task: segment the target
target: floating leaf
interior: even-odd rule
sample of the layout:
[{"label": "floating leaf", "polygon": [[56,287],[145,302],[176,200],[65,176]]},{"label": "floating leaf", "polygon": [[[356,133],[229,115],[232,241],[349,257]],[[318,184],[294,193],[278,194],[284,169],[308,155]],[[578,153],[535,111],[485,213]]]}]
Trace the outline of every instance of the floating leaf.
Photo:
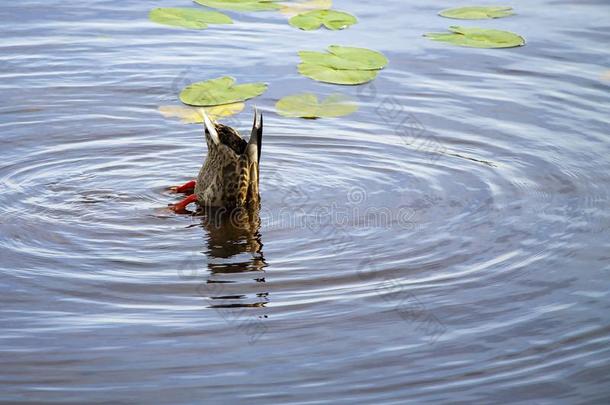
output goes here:
[{"label": "floating leaf", "polygon": [[491,6],[487,7],[481,6],[474,6],[470,7],[453,8],[444,10],[439,13],[439,15],[447,18],[460,19],[488,19],[499,18],[509,16],[514,14],[511,7],[501,6]]},{"label": "floating leaf", "polygon": [[382,53],[364,48],[346,47],[335,45],[330,45],[328,53],[309,51],[300,51],[299,54],[303,63],[308,64],[313,64],[325,66],[335,69],[370,70],[376,70],[381,69],[387,65],[388,60]]},{"label": "floating leaf", "polygon": [[505,48],[521,46],[525,44],[524,38],[511,32],[498,30],[469,27],[452,26],[448,29],[453,33],[433,33],[425,34],[424,36],[436,41],[445,42],[461,46],[481,48]]},{"label": "floating leaf", "polygon": [[337,69],[330,67],[320,65],[301,63],[298,67],[299,73],[314,80],[327,83],[349,85],[356,85],[366,83],[376,78],[378,71],[376,70],[359,70]]},{"label": "floating leaf", "polygon": [[[205,107],[205,110],[208,115],[214,119],[219,118],[232,116],[242,111],[245,107],[245,103],[241,102],[226,104],[217,106]],[[197,108],[198,112],[203,120],[203,116],[199,110],[202,108]],[[198,122],[203,122],[202,120]]]},{"label": "floating leaf", "polygon": [[280,12],[285,15],[292,16],[310,11],[317,10],[323,10],[332,8],[332,0],[309,0],[304,2],[294,3],[290,3],[287,5],[282,5]]},{"label": "floating leaf", "polygon": [[203,11],[192,8],[155,8],[149,14],[149,19],[154,22],[165,25],[196,29],[204,29],[208,27],[208,24],[232,24],[233,22],[231,18],[219,12],[213,11]]},{"label": "floating leaf", "polygon": [[338,30],[346,28],[356,23],[357,21],[356,17],[348,13],[335,10],[316,10],[294,16],[289,20],[289,24],[294,27],[304,30],[316,30],[322,25],[331,30]]},{"label": "floating leaf", "polygon": [[237,11],[265,11],[276,10],[282,7],[277,2],[277,0],[195,0],[195,2],[201,5],[213,8]]},{"label": "floating leaf", "polygon": [[329,53],[306,51],[299,52],[302,61],[298,67],[300,73],[315,80],[328,83],[338,84],[353,85],[365,83],[374,79],[377,75],[377,71],[387,65],[388,61],[384,55],[378,52],[362,48],[345,47],[333,45],[329,47]]},{"label": "floating leaf", "polygon": [[210,80],[191,84],[184,88],[180,94],[180,100],[187,105],[200,106],[213,106],[238,102],[246,100],[263,94],[267,88],[267,84],[263,83],[251,83],[235,85],[235,79],[231,77],[226,76]]},{"label": "floating leaf", "polygon": [[[169,105],[167,106],[160,106],[158,110],[165,118],[174,118],[172,117],[180,118],[182,122],[186,124],[199,123],[203,122],[203,116],[200,111],[201,108],[197,108],[181,106],[175,106]],[[236,114],[240,112],[245,108],[245,104],[241,102],[236,103],[222,105],[209,107],[205,108],[206,113],[214,120],[224,117],[228,117]]]},{"label": "floating leaf", "polygon": [[328,96],[325,100],[320,103],[316,95],[309,93],[303,93],[285,97],[279,100],[276,104],[276,108],[279,114],[288,117],[312,118],[327,117],[338,117],[348,115],[358,110],[357,105],[349,98],[340,94],[333,94]]}]

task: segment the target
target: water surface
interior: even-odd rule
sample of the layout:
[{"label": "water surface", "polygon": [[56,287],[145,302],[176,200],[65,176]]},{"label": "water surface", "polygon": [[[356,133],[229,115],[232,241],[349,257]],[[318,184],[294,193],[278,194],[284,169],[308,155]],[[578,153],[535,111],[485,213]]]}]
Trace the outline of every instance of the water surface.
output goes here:
[{"label": "water surface", "polygon": [[[336,0],[335,7],[358,15],[360,23],[342,32],[301,32],[289,26],[281,13],[230,13],[236,24],[198,32],[164,27],[147,22],[150,7],[188,7],[188,1],[93,0],[86,2],[23,0],[0,8],[0,137],[1,141],[0,192],[0,400],[8,402],[141,403],[403,403],[408,400],[435,402],[607,403],[610,396],[609,211],[609,6],[606,1],[514,3],[518,16],[475,24],[514,31],[528,39],[525,48],[498,50],[459,48],[427,40],[420,35],[456,24],[435,15],[439,9],[467,3],[390,0],[382,2]],[[161,105],[178,105],[177,94],[185,84],[225,75],[270,83],[269,91],[255,102],[266,116],[261,174],[262,209],[238,227],[223,217],[175,215],[164,207],[177,199],[165,189],[194,177],[206,153],[201,127],[166,119],[156,111]],[[331,44],[367,47],[385,52],[391,63],[370,86],[342,87],[318,83],[297,74],[298,49],[320,50]],[[361,110],[343,119],[295,120],[274,114],[277,99],[304,90],[324,95],[338,91],[356,98]],[[244,112],[226,122],[248,132],[252,117],[250,103]]]}]

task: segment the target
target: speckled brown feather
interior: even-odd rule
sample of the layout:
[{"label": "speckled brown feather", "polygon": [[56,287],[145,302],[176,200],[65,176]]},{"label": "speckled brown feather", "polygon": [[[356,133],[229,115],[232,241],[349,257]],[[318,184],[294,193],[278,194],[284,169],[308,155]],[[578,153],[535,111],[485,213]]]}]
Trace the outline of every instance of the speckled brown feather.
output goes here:
[{"label": "speckled brown feather", "polygon": [[[208,155],[199,173],[194,191],[199,205],[206,207],[244,207],[259,204],[260,199],[258,185],[258,159],[260,142],[252,141],[248,143],[234,130],[227,126],[209,121],[217,133],[213,134],[206,128],[206,139],[208,147]],[[261,126],[259,137],[263,134]]]}]

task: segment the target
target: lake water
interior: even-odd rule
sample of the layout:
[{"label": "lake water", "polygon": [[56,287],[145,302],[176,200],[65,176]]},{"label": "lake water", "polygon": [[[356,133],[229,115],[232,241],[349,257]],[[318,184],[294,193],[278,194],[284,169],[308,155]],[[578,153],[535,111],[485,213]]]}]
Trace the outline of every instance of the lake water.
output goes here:
[{"label": "lake water", "polygon": [[[0,8],[0,137],[1,141],[0,184],[0,398],[1,402],[60,403],[403,403],[407,401],[469,403],[607,403],[610,399],[610,142],[610,5],[606,0],[509,2],[519,14],[505,19],[463,22],[435,16],[443,8],[469,4],[455,1],[335,1],[335,8],[355,13],[361,22],[347,30],[304,32],[291,28],[280,12],[230,13],[236,24],[197,32],[154,25],[146,19],[149,8],[191,6],[190,1],[22,0]],[[269,82],[269,91],[255,100],[265,119],[261,177],[262,208],[244,227],[213,216],[176,215],[164,207],[178,199],[165,188],[194,178],[206,153],[201,126],[184,124],[158,114],[158,106],[180,104],[176,96],[187,83],[231,74],[241,82]],[[370,85],[352,87],[318,83],[297,74],[298,50],[321,50],[332,43],[381,50],[391,62]],[[340,119],[302,120],[277,116],[273,105],[279,98],[302,91],[325,95],[338,92],[355,98],[359,112]],[[511,30],[527,38],[525,47],[500,50],[462,48],[430,41],[421,35],[459,24]],[[249,134],[252,100],[244,112],[225,121]]]}]

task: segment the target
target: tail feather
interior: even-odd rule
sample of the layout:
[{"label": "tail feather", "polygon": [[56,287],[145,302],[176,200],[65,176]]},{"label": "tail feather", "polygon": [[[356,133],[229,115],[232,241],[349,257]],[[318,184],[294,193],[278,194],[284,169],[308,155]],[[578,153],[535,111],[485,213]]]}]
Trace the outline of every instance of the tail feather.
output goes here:
[{"label": "tail feather", "polygon": [[220,139],[217,131],[215,126],[213,122],[207,114],[204,108],[199,108],[198,110],[199,112],[202,116],[204,120],[204,124],[205,132],[209,133],[211,138],[214,143],[214,144],[219,145],[220,143]]},{"label": "tail feather", "polygon": [[250,137],[247,148],[247,152],[251,160],[259,163],[261,154],[262,146],[263,120],[262,113],[261,115],[255,107],[254,121]]}]

